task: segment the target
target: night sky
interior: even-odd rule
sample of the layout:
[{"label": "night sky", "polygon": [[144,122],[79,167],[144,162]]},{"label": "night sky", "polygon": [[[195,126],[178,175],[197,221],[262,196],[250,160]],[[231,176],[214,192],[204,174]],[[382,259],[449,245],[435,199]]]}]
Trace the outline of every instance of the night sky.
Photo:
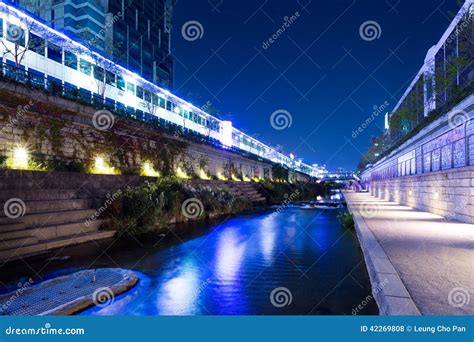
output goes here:
[{"label": "night sky", "polygon": [[[361,134],[354,139],[353,132],[374,112],[374,107],[389,102],[388,111],[394,107],[423,63],[427,50],[439,40],[459,8],[456,0],[437,1],[429,0],[297,0],[179,0],[175,7],[172,38],[172,50],[175,60],[175,93],[189,100],[198,107],[210,103],[234,122],[234,126],[273,146],[280,145],[285,153],[293,153],[308,163],[326,164],[329,169],[343,168],[354,169],[362,154],[370,145],[371,137],[380,133],[383,128],[383,113]],[[270,123],[271,114],[280,109],[288,111],[292,119],[291,127],[281,130],[274,129]],[[363,40],[359,32],[360,25],[367,21],[376,21],[381,29],[380,38],[370,41]],[[200,22],[203,29],[202,38],[191,41],[183,38],[182,26],[191,20]],[[285,17],[293,17],[293,23],[265,50],[262,45],[283,25]]]}]

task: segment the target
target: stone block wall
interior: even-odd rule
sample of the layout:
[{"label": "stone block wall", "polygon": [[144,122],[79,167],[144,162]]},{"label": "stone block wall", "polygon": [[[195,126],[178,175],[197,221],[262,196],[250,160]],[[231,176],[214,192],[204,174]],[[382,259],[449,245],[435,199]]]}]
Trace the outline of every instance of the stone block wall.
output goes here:
[{"label": "stone block wall", "polygon": [[[58,158],[69,162],[80,163],[87,168],[92,166],[96,157],[101,156],[107,164],[125,172],[125,174],[138,172],[145,161],[152,163],[157,170],[174,169],[179,166],[186,170],[191,170],[198,175],[203,166],[209,176],[228,175],[229,163],[239,176],[272,178],[272,165],[268,162],[204,144],[194,143],[182,138],[180,134],[170,135],[145,123],[114,116],[112,126],[107,129],[97,129],[93,124],[93,118],[96,111],[93,107],[80,104],[65,99],[52,96],[40,91],[36,91],[11,83],[0,84],[0,154],[8,157],[16,146],[26,147],[30,152],[40,154],[43,158],[50,159]],[[289,177],[294,180],[305,181],[309,180],[308,176],[292,171]]]},{"label": "stone block wall", "polygon": [[410,176],[388,180],[384,180],[373,182],[370,187],[370,193],[374,196],[383,199],[396,202],[416,209],[433,213],[444,217],[448,220],[454,220],[474,224],[474,167],[468,167],[466,168],[454,169],[426,174]]},{"label": "stone block wall", "polygon": [[[471,95],[452,110],[423,128],[420,132],[362,174],[362,179],[364,184],[374,196],[399,203],[410,207],[440,215],[447,219],[470,223],[474,223],[474,95]],[[436,149],[438,158],[434,157]]]}]

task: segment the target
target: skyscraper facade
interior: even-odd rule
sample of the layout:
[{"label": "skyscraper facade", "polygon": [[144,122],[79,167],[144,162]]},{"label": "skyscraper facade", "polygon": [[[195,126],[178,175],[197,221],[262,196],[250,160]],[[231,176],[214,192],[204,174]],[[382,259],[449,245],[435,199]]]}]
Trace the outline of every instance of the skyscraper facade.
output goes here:
[{"label": "skyscraper facade", "polygon": [[136,73],[160,86],[171,89],[173,85],[173,63],[170,38],[174,0],[10,0],[15,4],[45,21],[50,26],[80,40],[91,49],[97,50]]}]

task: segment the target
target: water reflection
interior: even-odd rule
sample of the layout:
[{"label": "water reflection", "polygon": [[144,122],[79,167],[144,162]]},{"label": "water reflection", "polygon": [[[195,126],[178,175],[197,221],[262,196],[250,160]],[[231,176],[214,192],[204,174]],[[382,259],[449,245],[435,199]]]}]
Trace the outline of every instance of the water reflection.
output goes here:
[{"label": "water reflection", "polygon": [[[110,256],[121,267],[132,268],[140,272],[140,283],[126,294],[117,297],[111,306],[104,308],[91,308],[82,314],[87,315],[188,315],[211,314],[349,314],[371,291],[361,252],[356,238],[342,229],[337,219],[338,210],[306,210],[298,208],[287,208],[278,213],[265,212],[245,215],[218,224],[200,236],[170,247],[155,245],[154,241],[144,240],[142,246],[133,246],[133,238],[111,249]],[[281,286],[291,289],[293,299],[291,305],[278,309],[272,305],[269,297],[272,290]],[[376,304],[371,302],[363,309],[363,314],[377,314]]]}]

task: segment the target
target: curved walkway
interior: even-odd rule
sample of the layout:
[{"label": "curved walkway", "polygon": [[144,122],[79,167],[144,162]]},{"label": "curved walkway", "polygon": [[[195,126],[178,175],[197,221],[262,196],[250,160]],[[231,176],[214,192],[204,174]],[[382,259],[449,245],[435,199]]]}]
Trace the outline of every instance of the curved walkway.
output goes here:
[{"label": "curved walkway", "polygon": [[114,300],[115,296],[126,291],[134,286],[138,281],[137,275],[132,271],[115,268],[110,268],[106,269],[88,270],[78,272],[43,282],[37,285],[33,285],[33,280],[18,285],[18,290],[4,295],[0,296],[0,315],[68,315],[76,313],[87,308],[94,305],[103,306],[109,305]]},{"label": "curved walkway", "polygon": [[451,221],[436,215],[376,198],[367,193],[344,192],[349,209],[353,213],[358,235],[365,257],[377,302],[383,314],[415,314],[420,313],[424,315],[474,315],[474,225]]}]

